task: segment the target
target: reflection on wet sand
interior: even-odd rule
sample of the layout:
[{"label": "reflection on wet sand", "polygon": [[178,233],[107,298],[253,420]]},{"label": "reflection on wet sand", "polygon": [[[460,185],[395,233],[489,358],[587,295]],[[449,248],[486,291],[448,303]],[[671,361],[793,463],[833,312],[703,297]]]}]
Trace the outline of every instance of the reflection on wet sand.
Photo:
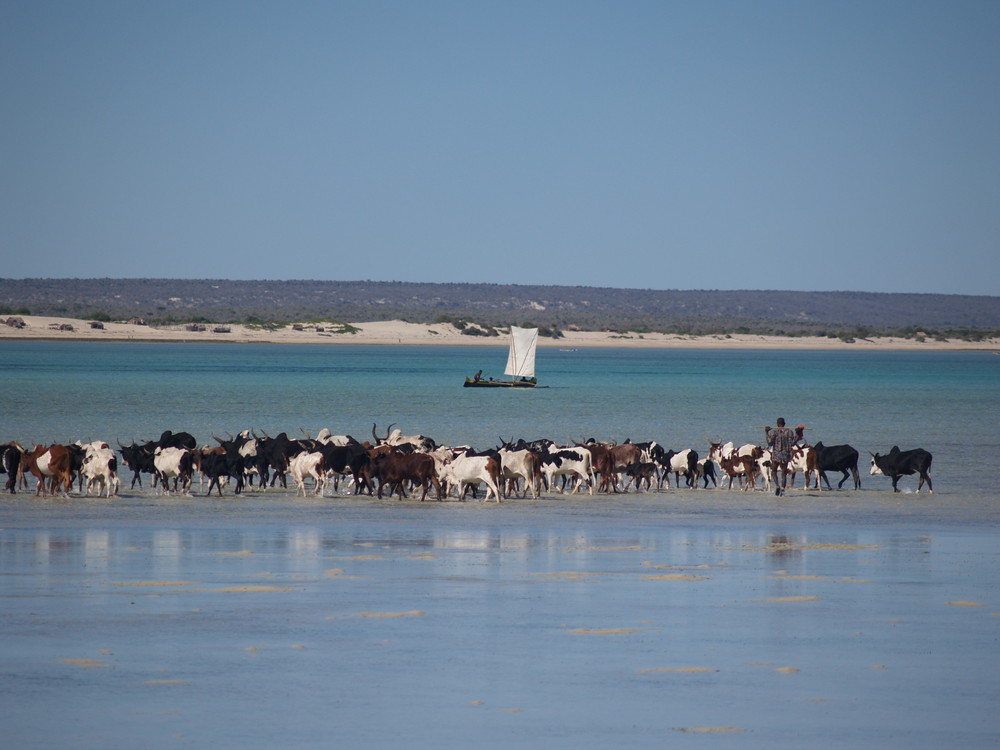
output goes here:
[{"label": "reflection on wet sand", "polygon": [[[619,743],[655,746],[666,731],[700,734],[745,733],[748,747],[885,745],[902,732],[919,748],[943,734],[968,747],[1000,729],[991,697],[1000,690],[1000,678],[984,657],[994,646],[1000,549],[992,532],[922,528],[919,533],[868,525],[678,521],[653,496],[636,502],[630,515],[608,519],[577,499],[566,505],[489,508],[390,508],[342,501],[334,512],[286,499],[249,500],[225,525],[193,503],[175,518],[148,521],[123,498],[113,510],[126,519],[75,519],[65,511],[47,526],[6,522],[0,536],[0,655],[5,665],[6,736],[14,743],[29,737],[64,746],[129,745],[168,746],[179,733],[200,745],[231,740],[234,724],[261,727],[262,705],[273,719],[258,731],[239,734],[242,749],[273,747],[291,727],[298,738],[333,738],[346,746],[391,747],[398,737],[380,718],[386,705],[408,728],[411,744],[448,746],[455,731],[485,747],[530,744],[540,736],[561,738],[579,748]],[[921,710],[900,712],[895,693]]]}]

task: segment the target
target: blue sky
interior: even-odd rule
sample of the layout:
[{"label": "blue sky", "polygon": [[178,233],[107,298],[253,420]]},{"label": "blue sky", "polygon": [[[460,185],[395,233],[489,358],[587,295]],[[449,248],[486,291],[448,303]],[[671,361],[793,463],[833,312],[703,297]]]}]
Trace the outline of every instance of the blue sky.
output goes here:
[{"label": "blue sky", "polygon": [[842,290],[1000,295],[1000,2],[845,1],[465,2],[184,2],[3,0],[0,4],[0,242],[3,276],[384,280],[553,284],[635,288]]}]

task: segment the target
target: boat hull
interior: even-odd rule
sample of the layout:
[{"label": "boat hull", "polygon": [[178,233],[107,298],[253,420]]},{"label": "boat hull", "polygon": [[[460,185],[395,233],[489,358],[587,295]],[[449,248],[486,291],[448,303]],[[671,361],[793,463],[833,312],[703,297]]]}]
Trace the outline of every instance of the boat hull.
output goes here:
[{"label": "boat hull", "polygon": [[464,387],[488,388],[533,388],[538,387],[536,378],[532,378],[528,380],[476,380],[466,377]]}]

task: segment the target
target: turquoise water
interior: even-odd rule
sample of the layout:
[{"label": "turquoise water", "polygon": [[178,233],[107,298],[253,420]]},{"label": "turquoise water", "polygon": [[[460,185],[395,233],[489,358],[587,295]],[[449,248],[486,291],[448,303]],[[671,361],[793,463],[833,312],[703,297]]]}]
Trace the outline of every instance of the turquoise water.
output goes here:
[{"label": "turquoise water", "polygon": [[32,443],[98,439],[127,441],[158,436],[165,429],[190,431],[204,444],[213,436],[249,428],[294,436],[324,428],[366,439],[374,422],[381,430],[393,422],[407,434],[424,433],[445,444],[496,445],[500,437],[549,438],[564,442],[592,437],[605,440],[656,440],[670,448],[706,448],[707,438],[760,443],[762,426],[783,415],[790,424],[806,423],[810,442],[849,443],[863,453],[922,446],[935,454],[933,475],[943,489],[973,491],[985,483],[971,471],[970,440],[987,452],[1000,447],[1000,358],[984,352],[818,352],[586,349],[569,352],[543,348],[538,355],[539,377],[550,388],[528,391],[462,389],[463,376],[483,367],[486,375],[500,375],[505,356],[504,347],[390,347],[14,342],[1,346],[0,439]]}]

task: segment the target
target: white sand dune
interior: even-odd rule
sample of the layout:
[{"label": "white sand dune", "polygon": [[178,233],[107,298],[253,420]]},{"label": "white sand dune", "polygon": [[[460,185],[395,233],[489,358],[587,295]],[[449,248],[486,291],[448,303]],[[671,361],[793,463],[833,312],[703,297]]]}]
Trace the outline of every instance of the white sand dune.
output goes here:
[{"label": "white sand dune", "polygon": [[[343,333],[331,326],[323,326],[324,331],[308,325],[297,331],[290,326],[272,331],[235,324],[225,326],[228,332],[218,332],[209,324],[204,331],[189,331],[182,325],[155,326],[108,322],[95,329],[85,320],[37,316],[21,316],[27,326],[18,328],[0,324],[0,340],[217,342],[302,344],[507,346],[505,338],[464,335],[451,324],[418,324],[399,321],[385,321],[352,323],[357,332]],[[609,347],[626,348],[678,348],[835,350],[1000,350],[1000,338],[977,342],[958,340],[924,340],[884,337],[857,339],[852,344],[836,338],[776,336],[745,334],[695,336],[655,333],[618,333],[603,331],[565,331],[562,339],[540,338],[538,346],[560,348]]]}]

